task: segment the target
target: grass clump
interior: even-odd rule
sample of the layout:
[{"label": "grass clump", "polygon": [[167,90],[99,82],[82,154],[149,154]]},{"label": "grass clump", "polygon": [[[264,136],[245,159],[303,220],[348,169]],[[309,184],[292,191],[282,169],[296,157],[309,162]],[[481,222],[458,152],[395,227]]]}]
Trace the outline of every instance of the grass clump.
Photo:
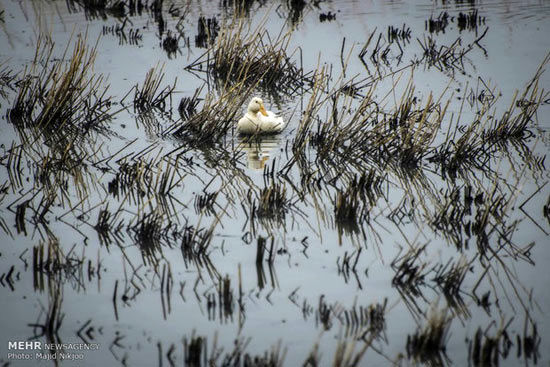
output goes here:
[{"label": "grass clump", "polygon": [[220,27],[215,22],[206,23],[204,33],[201,44],[206,43],[203,38],[209,39],[210,47],[203,55],[185,68],[191,71],[206,72],[215,82],[218,87],[224,88],[231,84],[242,82],[248,86],[257,84],[260,89],[275,95],[283,94],[287,96],[294,96],[299,94],[311,81],[296,64],[291,58],[298,52],[294,51],[289,55],[288,51],[292,31],[280,34],[273,40],[264,26],[266,18],[254,30],[245,20],[234,17],[231,24],[225,24]]},{"label": "grass clump", "polygon": [[[548,53],[532,79],[519,97],[517,91],[508,110],[504,112],[501,118],[492,120],[492,123],[484,133],[483,138],[492,142],[503,143],[509,140],[523,140],[533,135],[528,129],[530,123],[532,123],[539,107],[547,97],[548,95],[544,90],[539,87],[539,82],[543,72],[543,68],[547,65],[550,60],[550,53]],[[520,112],[516,112],[519,107]]]},{"label": "grass clump", "polygon": [[214,92],[207,94],[203,101],[201,110],[197,112],[198,98],[197,92],[190,100],[183,99],[180,103],[179,110],[182,121],[175,122],[165,133],[171,134],[186,141],[194,146],[205,144],[209,144],[220,141],[235,125],[236,116],[242,113],[242,106],[248,98],[249,90],[242,83],[238,83],[219,95]]},{"label": "grass clump", "polygon": [[186,366],[236,366],[259,367],[280,367],[284,365],[284,360],[286,356],[286,349],[282,348],[280,342],[272,346],[269,351],[256,355],[245,352],[251,340],[240,337],[234,340],[233,349],[225,350],[217,345],[217,335],[211,344],[210,353],[208,353],[208,344],[207,337],[195,336],[194,331],[188,340],[187,336],[183,338],[184,361]]},{"label": "grass clump", "polygon": [[401,256],[398,256],[392,261],[391,266],[395,271],[396,273],[392,280],[392,284],[405,294],[417,295],[421,294],[419,287],[425,284],[425,279],[428,272],[427,268],[428,264],[419,260],[421,254],[425,251],[427,244],[416,248],[412,248]]},{"label": "grass clump", "polygon": [[117,18],[124,18],[127,14],[132,15],[137,13],[141,14],[144,9],[148,7],[148,0],[68,0],[67,5],[70,12],[76,12],[78,8],[83,9],[87,19],[94,20],[92,19],[100,18],[105,20],[109,15]]},{"label": "grass clump", "polygon": [[218,35],[220,28],[219,23],[215,17],[211,18],[206,18],[201,16],[199,19],[197,29],[198,34],[195,38],[195,43],[196,47],[201,48],[206,48],[214,42]]},{"label": "grass clump", "polygon": [[264,187],[258,190],[252,188],[247,191],[245,200],[242,201],[242,207],[254,233],[257,222],[261,223],[264,228],[269,230],[284,227],[286,218],[289,213],[292,217],[295,213],[295,202],[288,190],[286,183],[272,181],[269,183],[266,182]]},{"label": "grass clump", "polygon": [[370,214],[371,202],[366,195],[365,184],[366,176],[364,175],[359,177],[355,176],[344,190],[338,190],[334,202],[334,210],[335,220],[338,225],[353,232],[364,222],[369,220]]},{"label": "grass clump", "polygon": [[156,67],[150,69],[147,73],[142,87],[134,86],[135,91],[133,103],[136,110],[140,112],[144,112],[153,108],[156,108],[164,111],[166,107],[166,100],[171,97],[176,85],[177,79],[172,87],[168,86],[160,90],[162,81],[164,77],[164,66],[160,67]]},{"label": "grass clump", "polygon": [[499,366],[502,359],[507,359],[513,351],[514,343],[517,348],[517,358],[523,358],[525,365],[530,365],[529,360],[532,360],[535,366],[540,358],[540,350],[541,338],[537,330],[537,325],[527,315],[522,335],[520,333],[516,334],[515,343],[511,334],[507,331],[513,319],[511,319],[506,323],[502,322],[499,328],[491,334],[488,332],[494,327],[495,323],[490,324],[484,331],[479,326],[472,340],[467,338],[468,348],[468,355],[469,363],[475,367],[482,366]]},{"label": "grass clump", "polygon": [[6,89],[14,90],[14,83],[16,79],[17,74],[13,72],[10,68],[3,65],[6,63],[0,63],[0,97],[4,99],[8,99],[8,95]]},{"label": "grass clump", "polygon": [[427,322],[423,329],[419,329],[412,335],[407,335],[407,341],[406,348],[408,356],[420,361],[429,365],[444,365],[443,360],[445,356],[446,345],[451,324],[452,319],[447,316],[447,309],[440,310],[432,307],[428,316]]},{"label": "grass clump", "polygon": [[[404,167],[417,168],[421,162],[433,149],[432,145],[436,138],[450,102],[442,103],[443,93],[437,100],[430,94],[425,104],[417,106],[419,103],[414,95],[415,89],[411,78],[407,84],[400,99],[395,99],[393,107],[385,111],[382,102],[375,99],[376,83],[371,83],[364,95],[357,101],[346,93],[347,88],[337,87],[333,88],[327,93],[329,76],[322,69],[316,74],[316,78],[309,102],[299,126],[293,145],[293,151],[296,157],[309,145],[315,147],[317,155],[316,163],[338,159],[340,164],[364,160],[366,155],[379,162],[395,162]],[[325,118],[319,117],[319,113],[324,108],[327,114]],[[397,88],[395,82],[393,89]]]},{"label": "grass clump", "polygon": [[75,193],[81,200],[90,193],[89,189],[96,179],[90,172],[89,167],[102,153],[101,148],[97,146],[97,133],[106,134],[109,130],[106,124],[115,113],[111,113],[111,97],[107,95],[108,87],[103,76],[93,73],[97,45],[90,47],[87,43],[87,34],[79,34],[74,42],[70,42],[60,55],[57,54],[55,45],[48,36],[42,35],[38,38],[34,57],[31,63],[23,70],[21,79],[14,85],[16,94],[11,108],[7,114],[8,121],[13,124],[21,142],[20,147],[11,151],[17,153],[17,166],[24,162],[31,167],[36,189],[42,191],[44,202],[49,204],[42,208],[37,218],[44,220],[46,214],[59,198],[63,204]]},{"label": "grass clump", "polygon": [[101,129],[103,123],[111,117],[109,110],[111,106],[111,99],[106,95],[107,89],[104,83],[104,77],[93,74],[93,65],[97,54],[96,47],[91,48],[86,45],[86,36],[79,35],[67,63],[68,51],[68,46],[60,60],[53,60],[54,43],[46,37],[40,37],[37,42],[35,57],[30,67],[25,69],[14,105],[9,113],[10,121],[17,126],[32,126],[44,130],[57,131],[76,130],[80,133],[93,129]]},{"label": "grass clump", "polygon": [[257,212],[258,217],[263,218],[273,218],[280,222],[284,219],[287,208],[286,187],[276,183],[260,190]]}]

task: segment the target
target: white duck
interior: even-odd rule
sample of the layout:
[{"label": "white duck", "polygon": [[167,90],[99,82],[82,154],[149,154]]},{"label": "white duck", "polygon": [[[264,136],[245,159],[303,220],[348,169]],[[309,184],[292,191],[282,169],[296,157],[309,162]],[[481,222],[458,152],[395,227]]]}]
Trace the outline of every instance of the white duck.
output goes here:
[{"label": "white duck", "polygon": [[242,134],[269,134],[281,132],[285,125],[282,117],[277,116],[272,112],[265,109],[262,99],[254,96],[248,106],[247,113],[238,122],[237,131]]}]

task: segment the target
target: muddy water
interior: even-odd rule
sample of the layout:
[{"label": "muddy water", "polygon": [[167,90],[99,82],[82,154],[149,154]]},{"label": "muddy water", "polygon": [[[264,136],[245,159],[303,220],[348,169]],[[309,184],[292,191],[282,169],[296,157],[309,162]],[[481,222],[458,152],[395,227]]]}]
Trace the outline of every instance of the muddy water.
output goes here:
[{"label": "muddy water", "polygon": [[[111,111],[123,110],[108,122],[108,133],[91,133],[91,142],[80,142],[84,150],[100,152],[85,159],[80,175],[67,175],[66,189],[47,184],[39,170],[46,165],[50,145],[41,138],[22,149],[21,182],[14,178],[9,152],[32,136],[30,128],[17,129],[7,116],[15,101],[18,78],[2,84],[1,238],[0,361],[24,365],[53,364],[35,350],[13,351],[8,342],[34,340],[44,343],[98,343],[98,349],[79,353],[67,346],[65,351],[81,362],[62,361],[61,365],[121,365],[183,364],[190,359],[189,343],[203,336],[208,358],[219,352],[218,365],[239,346],[243,354],[263,356],[279,346],[286,366],[302,365],[318,343],[320,365],[331,365],[341,342],[355,343],[355,353],[367,348],[359,365],[420,364],[475,364],[473,341],[479,329],[482,343],[497,340],[490,357],[501,365],[550,364],[547,345],[550,327],[545,311],[550,308],[547,288],[550,221],[542,212],[549,199],[548,171],[542,162],[549,145],[549,102],[542,103],[529,125],[530,136],[506,150],[497,150],[485,167],[468,169],[456,178],[445,175],[426,159],[414,172],[389,167],[366,156],[359,168],[331,162],[315,162],[310,168],[342,173],[314,188],[305,186],[308,171],[294,165],[285,178],[280,170],[293,158],[292,143],[311,94],[304,92],[290,97],[274,93],[262,95],[269,109],[282,111],[290,126],[281,134],[247,145],[231,131],[219,145],[194,147],[162,132],[178,120],[177,103],[202,86],[202,97],[214,87],[205,82],[205,73],[184,70],[206,51],[195,44],[199,16],[229,22],[232,12],[216,2],[162,3],[163,27],[150,11],[129,15],[124,27],[126,39],[112,30],[124,23],[110,14],[95,14],[73,2],[7,1],[1,3],[0,66],[21,73],[32,61],[39,32],[52,33],[55,60],[79,33],[87,32],[88,44],[99,44],[93,72],[105,75],[113,101]],[[499,98],[489,112],[499,117],[511,106],[515,91],[525,88],[550,49],[549,28],[550,3],[544,1],[440,2],[396,2],[330,1],[293,8],[284,2],[254,3],[245,19],[257,25],[267,16],[265,27],[273,39],[282,31],[294,30],[287,50],[299,49],[289,57],[307,73],[326,64],[335,84],[339,77],[368,84],[378,79],[374,95],[383,110],[390,111],[411,78],[421,106],[431,94],[449,102],[448,113],[433,146],[445,140],[444,132],[459,119],[460,131],[477,119],[481,93]],[[490,249],[482,250],[477,243],[480,236],[470,235],[460,248],[452,239],[452,228],[443,231],[435,219],[454,188],[462,201],[467,185],[482,195],[465,220],[475,221],[492,199],[499,215],[490,218],[487,233]],[[381,177],[380,194],[369,206],[367,219],[353,232],[341,228],[334,217],[334,203],[347,175],[372,169]],[[118,173],[137,161],[152,162],[177,148],[184,152],[179,159],[189,163],[178,166],[175,184],[165,202],[147,191],[167,168],[166,164],[118,195],[111,190]],[[164,64],[163,85],[175,85],[175,91],[164,110],[141,114],[132,106],[133,86],[142,84],[148,69]],[[447,328],[440,354],[416,354],[406,343],[427,326],[434,309],[444,310]],[[261,189],[273,183],[284,185],[288,204],[280,217],[252,218],[250,198],[258,200]],[[447,48],[458,39],[462,50],[472,47],[454,68],[423,63],[421,45],[430,37]],[[458,291],[448,296],[436,280],[447,264],[468,264]],[[192,241],[213,228],[210,245],[204,257],[182,251],[182,231],[201,227],[203,232],[191,233]],[[410,265],[421,276],[407,286],[398,285],[406,252],[423,249]],[[167,233],[147,236],[138,222],[148,213],[162,213],[161,226]],[[122,223],[105,238],[96,228],[102,208],[118,214],[111,224]],[[161,46],[167,32],[179,31],[178,52],[169,55]],[[273,249],[273,261],[256,262],[258,243],[262,236]],[[398,44],[388,42],[388,25],[411,33]],[[197,199],[216,193],[212,211],[197,209]],[[371,56],[380,34],[380,47],[389,48],[385,59],[375,63]],[[49,188],[58,193],[42,220],[38,220]],[[61,262],[38,266],[40,250],[46,258],[61,250]],[[458,25],[459,14],[478,14],[474,25]],[[357,56],[373,32],[373,38],[363,62]],[[32,355],[33,361],[16,361],[11,352]],[[382,323],[376,323],[374,310],[385,305]],[[539,88],[548,88],[550,77],[547,72],[540,77]],[[265,167],[276,167],[274,183],[264,174]],[[429,22],[444,19],[438,29],[430,31]],[[331,110],[320,110],[318,120],[327,120]],[[314,160],[316,148],[308,146],[306,155]],[[335,15],[334,19],[321,22],[320,15]],[[130,42],[130,30],[139,36]]]}]

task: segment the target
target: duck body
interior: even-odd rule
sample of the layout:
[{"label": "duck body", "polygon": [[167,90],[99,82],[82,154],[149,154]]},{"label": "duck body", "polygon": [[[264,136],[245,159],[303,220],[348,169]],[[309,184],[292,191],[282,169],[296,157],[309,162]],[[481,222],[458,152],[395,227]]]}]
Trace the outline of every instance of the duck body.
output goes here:
[{"label": "duck body", "polygon": [[240,134],[245,134],[249,135],[254,134],[272,134],[281,132],[285,126],[285,123],[282,118],[270,111],[266,111],[262,101],[259,97],[254,97],[249,104],[246,114],[238,121],[237,130]]}]

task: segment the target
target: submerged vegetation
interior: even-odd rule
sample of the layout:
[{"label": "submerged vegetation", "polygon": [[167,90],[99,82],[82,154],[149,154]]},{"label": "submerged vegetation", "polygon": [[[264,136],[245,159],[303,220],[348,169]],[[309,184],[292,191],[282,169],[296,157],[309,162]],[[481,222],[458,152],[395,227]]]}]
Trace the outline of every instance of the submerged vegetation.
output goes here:
[{"label": "submerged vegetation", "polygon": [[[87,19],[118,19],[116,26],[102,26],[102,34],[131,40],[120,44],[128,47],[145,44],[146,27],[139,28],[130,21],[136,15],[151,17],[159,47],[171,63],[141,68],[141,78],[113,91],[109,76],[96,72],[103,38],[94,43],[88,33],[75,35],[63,51],[51,36],[38,36],[32,60],[20,70],[0,62],[0,106],[7,122],[0,152],[0,230],[5,241],[22,245],[0,249],[1,261],[7,265],[6,254],[17,250],[15,263],[1,271],[0,285],[16,293],[29,271],[36,294],[42,294],[39,319],[29,324],[33,338],[57,343],[74,337],[65,333],[78,323],[78,339],[107,344],[114,359],[124,365],[143,349],[153,349],[159,364],[201,366],[361,365],[369,354],[398,366],[404,358],[411,364],[448,365],[455,359],[477,366],[499,364],[515,346],[517,359],[536,363],[541,357],[540,307],[516,264],[535,267],[536,237],[519,237],[517,232],[535,228],[548,236],[549,205],[545,159],[538,113],[550,100],[542,82],[550,57],[548,53],[528,83],[513,95],[501,95],[480,76],[475,91],[467,82],[456,89],[458,75],[464,75],[474,51],[487,52],[481,43],[487,33],[486,20],[477,10],[452,16],[445,12],[427,19],[422,38],[405,24],[372,31],[358,50],[341,43],[340,61],[304,66],[305,46],[296,47],[293,38],[303,17],[319,8],[319,2],[287,1],[268,14],[283,14],[284,23],[276,34],[267,19],[250,19],[250,12],[263,6],[262,2],[223,1],[226,14],[189,20],[190,7],[159,1],[67,1],[70,13],[83,10]],[[260,93],[285,115],[289,127],[278,136],[237,137],[235,126],[250,98]],[[64,301],[66,293],[84,296],[95,282],[99,293],[112,292],[108,308],[117,322],[111,329],[89,315],[75,322],[72,307]],[[152,321],[164,326],[176,319],[176,329],[153,335],[142,317],[146,346],[126,343],[123,324],[154,295],[160,313],[148,310]],[[460,38],[443,46],[438,34],[448,32],[455,21],[459,30],[475,33],[470,44]],[[445,87],[426,90],[416,77],[425,72],[440,73]],[[324,27],[341,19],[329,11],[318,16]],[[462,350],[449,350],[449,340],[461,340],[465,332],[467,342]],[[197,30],[192,59],[187,29]],[[168,69],[178,61],[178,77],[167,81]],[[287,335],[288,327],[296,327],[296,335]],[[196,77],[200,86],[184,81]]]}]

